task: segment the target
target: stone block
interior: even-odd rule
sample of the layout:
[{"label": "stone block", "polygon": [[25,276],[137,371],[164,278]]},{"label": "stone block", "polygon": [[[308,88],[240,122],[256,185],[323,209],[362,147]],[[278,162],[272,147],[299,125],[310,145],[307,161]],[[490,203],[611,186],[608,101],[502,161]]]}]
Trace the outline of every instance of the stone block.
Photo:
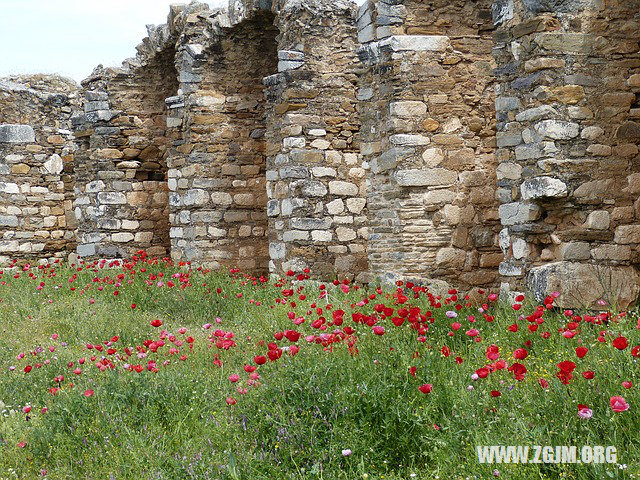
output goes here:
[{"label": "stone block", "polygon": [[605,299],[609,305],[614,305],[618,308],[625,309],[634,305],[640,292],[640,276],[634,267],[593,265],[581,263],[563,261],[532,268],[527,277],[527,281],[537,300],[542,302],[545,297],[553,292],[559,292],[560,296],[556,300],[555,305],[560,308],[600,308],[597,303],[599,299]]},{"label": "stone block", "polygon": [[540,135],[557,140],[568,140],[577,137],[580,132],[579,124],[575,123],[557,120],[543,120],[535,125],[535,129]]},{"label": "stone block", "polygon": [[350,196],[356,196],[359,190],[357,185],[352,183],[343,181],[336,180],[329,182],[329,193],[333,195]]},{"label": "stone block", "polygon": [[430,169],[420,169],[400,170],[396,172],[394,176],[398,185],[405,187],[422,186],[444,186],[454,184],[457,180],[458,175],[457,172],[441,168],[434,168]]},{"label": "stone block", "polygon": [[568,193],[566,184],[560,180],[550,177],[536,177],[527,179],[522,183],[520,188],[522,197],[525,200],[538,199],[559,198],[566,197]]},{"label": "stone block", "polygon": [[541,211],[540,207],[534,204],[515,202],[504,204],[499,207],[499,214],[502,225],[507,226],[530,222],[536,220],[540,217]]},{"label": "stone block", "polygon": [[35,143],[35,134],[34,130],[30,125],[10,124],[0,124],[0,143]]}]

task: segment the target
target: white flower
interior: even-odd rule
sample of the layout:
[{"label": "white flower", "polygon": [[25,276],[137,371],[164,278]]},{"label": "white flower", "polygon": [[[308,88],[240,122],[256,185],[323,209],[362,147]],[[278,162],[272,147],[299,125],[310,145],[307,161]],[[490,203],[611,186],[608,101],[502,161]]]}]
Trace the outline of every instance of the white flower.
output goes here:
[{"label": "white flower", "polygon": [[352,453],[351,449],[343,449],[342,451],[342,455],[345,457],[347,457],[351,455]]}]

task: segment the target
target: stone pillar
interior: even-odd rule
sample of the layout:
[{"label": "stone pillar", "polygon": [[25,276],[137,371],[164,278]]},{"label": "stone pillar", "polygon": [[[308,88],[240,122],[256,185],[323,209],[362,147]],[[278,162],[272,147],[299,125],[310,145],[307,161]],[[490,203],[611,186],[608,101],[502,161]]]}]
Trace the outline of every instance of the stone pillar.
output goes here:
[{"label": "stone pillar", "polygon": [[298,271],[308,267],[314,276],[327,278],[344,277],[363,279],[367,268],[366,243],[368,232],[366,224],[365,169],[359,154],[359,120],[356,108],[356,29],[352,4],[340,1],[330,2],[291,2],[284,5],[278,13],[276,24],[281,32],[278,47],[278,73],[265,79],[267,102],[267,189],[268,197],[270,272],[279,275],[290,269]]},{"label": "stone pillar", "polygon": [[637,248],[640,244],[639,212],[637,198],[640,188],[638,169],[640,132],[638,94],[640,90],[639,1],[577,1],[551,2],[528,0],[501,0],[494,6],[494,17],[498,28],[495,50],[499,83],[496,101],[498,158],[500,162],[497,169],[502,229],[499,240],[506,259],[499,267],[506,286],[517,289],[532,288],[540,299],[556,289],[562,293],[558,304],[562,306],[592,306],[601,297],[624,308],[635,300],[640,290]]},{"label": "stone pillar", "polygon": [[77,148],[75,159],[75,170],[77,175],[75,209],[78,222],[78,256],[106,258],[128,257],[143,249],[151,255],[167,255],[169,250],[169,214],[166,153],[179,132],[167,119],[166,97],[175,96],[178,86],[174,65],[175,39],[171,36],[167,25],[148,27],[149,36],[138,48],[138,57],[124,62],[122,68],[98,69],[84,82],[86,100],[84,113],[73,118]]},{"label": "stone pillar", "polygon": [[369,166],[367,198],[370,235],[368,248],[371,273],[388,281],[398,278],[443,281],[462,287],[495,285],[501,256],[497,245],[498,221],[495,187],[492,33],[489,2],[379,2],[366,2],[358,12],[359,39],[364,44],[359,53],[364,66],[358,96],[362,121],[362,153]]},{"label": "stone pillar", "polygon": [[74,218],[72,207],[73,190],[75,178],[73,174],[73,138],[70,129],[72,111],[80,107],[79,86],[70,80],[52,75],[26,75],[0,79],[0,266],[10,264],[14,259],[23,262],[60,260],[75,249]]},{"label": "stone pillar", "polygon": [[169,187],[171,191],[171,226],[172,258],[181,261],[192,261],[214,268],[238,268],[254,274],[266,274],[268,270],[268,257],[265,173],[265,103],[263,78],[277,70],[276,39],[277,31],[273,26],[273,13],[258,12],[233,24],[225,12],[203,10],[181,15],[176,21],[186,22],[178,47],[177,64],[179,72],[181,97],[174,99],[178,106],[173,117],[176,124],[181,123],[184,134],[171,151],[169,162]]}]

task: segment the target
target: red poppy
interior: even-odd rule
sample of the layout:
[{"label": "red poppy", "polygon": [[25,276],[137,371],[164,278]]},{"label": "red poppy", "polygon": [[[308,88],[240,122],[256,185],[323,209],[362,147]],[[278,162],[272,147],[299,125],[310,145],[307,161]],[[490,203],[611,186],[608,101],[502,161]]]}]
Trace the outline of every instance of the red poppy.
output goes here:
[{"label": "red poppy", "polygon": [[513,353],[513,357],[516,359],[521,360],[525,359],[528,355],[528,351],[526,349],[522,348],[517,348]]},{"label": "red poppy", "polygon": [[584,371],[582,374],[582,376],[586,379],[593,379],[594,377],[594,372],[592,371]]},{"label": "red poppy", "polygon": [[156,327],[160,327],[163,323],[160,319],[155,319],[150,322],[151,326]]},{"label": "red poppy", "polygon": [[619,336],[615,339],[614,339],[612,343],[615,348],[619,350],[623,350],[627,348],[628,346],[628,342],[626,338],[627,337]]},{"label": "red poppy", "polygon": [[574,362],[570,361],[564,361],[557,364],[557,365],[560,370],[565,373],[570,373],[576,368],[576,364]]},{"label": "red poppy", "polygon": [[583,358],[588,352],[589,351],[588,348],[584,347],[577,347],[575,350],[578,358]]},{"label": "red poppy", "polygon": [[418,387],[418,388],[423,394],[427,394],[431,392],[432,390],[432,385],[430,384],[424,384]]},{"label": "red poppy", "polygon": [[631,381],[624,381],[623,380],[622,385],[625,389],[629,389],[632,388],[633,384]]},{"label": "red poppy", "polygon": [[93,391],[95,390],[88,389],[84,392],[84,396],[88,398],[89,397],[93,396],[95,392]]},{"label": "red poppy", "polygon": [[516,380],[520,381],[524,379],[524,375],[528,372],[525,366],[519,363],[513,363],[508,369],[508,371],[512,372]]},{"label": "red poppy", "polygon": [[492,390],[491,392],[491,396],[495,398],[501,396],[501,392],[496,390]]},{"label": "red poppy", "polygon": [[489,369],[483,367],[479,369],[477,369],[475,373],[477,374],[479,378],[485,378],[487,377],[489,373]]},{"label": "red poppy", "polygon": [[549,388],[549,384],[547,380],[543,378],[539,378],[538,383],[539,381],[540,386],[544,389],[545,389]]},{"label": "red poppy", "polygon": [[497,360],[499,357],[499,348],[494,344],[491,345],[487,347],[486,355],[487,359],[492,360]]},{"label": "red poppy", "polygon": [[383,326],[377,325],[372,328],[373,333],[377,335],[381,336],[385,334],[385,330]]},{"label": "red poppy", "polygon": [[254,357],[254,361],[257,365],[261,365],[265,364],[267,360],[265,356],[260,355]]}]

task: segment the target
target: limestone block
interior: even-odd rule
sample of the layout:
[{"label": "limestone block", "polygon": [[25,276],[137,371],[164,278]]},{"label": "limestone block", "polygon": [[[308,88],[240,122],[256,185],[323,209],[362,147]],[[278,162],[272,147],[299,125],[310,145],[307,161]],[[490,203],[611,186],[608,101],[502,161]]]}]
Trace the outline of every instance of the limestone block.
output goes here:
[{"label": "limestone block", "polygon": [[356,196],[359,190],[357,185],[352,183],[343,181],[336,180],[329,182],[329,193],[334,195],[349,196]]},{"label": "limestone block", "polygon": [[506,226],[529,222],[538,219],[541,213],[541,209],[538,205],[518,202],[514,202],[510,203],[504,204],[499,207],[499,214],[502,225]]},{"label": "limestone block", "polygon": [[430,169],[420,169],[398,170],[394,176],[398,185],[407,187],[418,186],[441,186],[450,185],[456,182],[458,176],[457,172],[441,168],[432,168]]},{"label": "limestone block", "polygon": [[575,123],[558,120],[543,120],[535,125],[535,129],[540,135],[557,140],[566,140],[574,138],[578,136],[580,132],[579,124]]},{"label": "limestone block", "polygon": [[417,117],[426,114],[427,110],[427,106],[424,102],[416,101],[398,101],[396,102],[391,102],[389,105],[390,109],[390,113],[392,116],[403,117]]},{"label": "limestone block", "polygon": [[550,177],[536,177],[527,179],[522,183],[520,189],[523,200],[553,198],[559,198],[566,197],[568,193],[566,184],[560,180]]},{"label": "limestone block", "polygon": [[35,143],[35,133],[33,128],[29,125],[7,124],[0,124],[0,143]]},{"label": "limestone block", "polygon": [[99,192],[97,195],[97,199],[99,204],[108,205],[112,205],[127,204],[127,198],[125,194],[118,192]]},{"label": "limestone block", "polygon": [[597,210],[590,213],[587,219],[587,227],[591,229],[602,230],[608,230],[610,225],[610,215],[608,211],[602,210]]},{"label": "limestone block", "polygon": [[541,301],[553,292],[559,292],[560,296],[556,300],[555,305],[560,308],[578,307],[593,308],[598,308],[597,301],[603,298],[618,308],[625,309],[633,305],[636,301],[640,292],[640,276],[634,267],[594,265],[563,261],[548,264],[543,266],[532,268],[527,277],[527,281],[537,300]]}]

